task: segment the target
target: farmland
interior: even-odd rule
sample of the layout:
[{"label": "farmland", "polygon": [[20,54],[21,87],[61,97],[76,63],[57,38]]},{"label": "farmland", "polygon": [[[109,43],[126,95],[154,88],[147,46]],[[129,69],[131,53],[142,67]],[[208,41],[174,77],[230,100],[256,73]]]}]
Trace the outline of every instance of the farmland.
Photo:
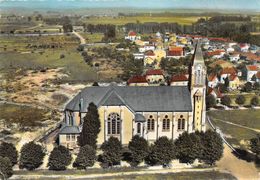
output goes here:
[{"label": "farmland", "polygon": [[97,24],[106,24],[123,25],[129,23],[135,23],[139,22],[140,23],[153,22],[162,23],[166,22],[171,23],[178,23],[182,25],[190,25],[195,22],[202,17],[194,16],[183,16],[185,17],[177,16],[172,16],[167,17],[157,16],[130,16],[124,17],[118,16],[120,17],[88,17],[82,20],[84,23]]}]

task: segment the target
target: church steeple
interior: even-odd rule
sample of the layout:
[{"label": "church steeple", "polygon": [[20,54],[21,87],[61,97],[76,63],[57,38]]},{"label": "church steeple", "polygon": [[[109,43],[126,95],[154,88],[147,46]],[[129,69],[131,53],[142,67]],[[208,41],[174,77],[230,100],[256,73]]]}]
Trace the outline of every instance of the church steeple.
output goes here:
[{"label": "church steeple", "polygon": [[200,42],[198,41],[196,45],[195,52],[194,52],[192,64],[190,70],[190,89],[192,98],[193,112],[193,122],[194,130],[205,131],[206,108],[205,97],[206,99],[206,78],[207,72],[204,60]]}]

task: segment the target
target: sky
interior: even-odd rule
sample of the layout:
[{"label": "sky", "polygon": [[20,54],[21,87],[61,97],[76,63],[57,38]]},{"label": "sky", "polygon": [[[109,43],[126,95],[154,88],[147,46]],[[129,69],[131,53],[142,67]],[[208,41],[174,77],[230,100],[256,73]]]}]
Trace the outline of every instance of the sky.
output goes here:
[{"label": "sky", "polygon": [[144,8],[159,9],[165,8],[192,9],[226,9],[249,10],[255,10],[260,11],[260,0],[0,0],[0,8],[8,8],[27,7],[36,8],[69,8],[98,8],[121,7]]}]

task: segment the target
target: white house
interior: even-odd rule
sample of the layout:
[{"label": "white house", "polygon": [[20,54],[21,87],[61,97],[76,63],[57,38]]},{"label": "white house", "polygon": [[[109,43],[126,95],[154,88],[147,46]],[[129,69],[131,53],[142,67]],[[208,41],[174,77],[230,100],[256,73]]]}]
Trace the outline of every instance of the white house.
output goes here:
[{"label": "white house", "polygon": [[246,80],[249,82],[253,82],[253,79],[252,79],[257,73],[259,69],[258,66],[254,65],[247,65],[246,68],[246,72],[245,70],[246,76]]},{"label": "white house", "polygon": [[218,78],[216,74],[212,74],[208,76],[208,87],[209,87],[213,88],[217,86],[219,82]]},{"label": "white house", "polygon": [[137,35],[137,33],[133,31],[130,31],[126,37],[125,35],[125,39],[128,40],[133,41],[142,39],[141,38],[141,37]]},{"label": "white house", "polygon": [[153,51],[155,50],[155,46],[153,45],[145,45],[140,47],[139,48],[139,52],[142,53],[150,50]]},{"label": "white house", "polygon": [[234,53],[229,55],[229,60],[232,62],[238,62],[240,59],[240,54],[238,53]]},{"label": "white house", "polygon": [[250,45],[245,43],[243,44],[241,44],[239,45],[241,53],[242,52],[248,52],[250,47]]}]

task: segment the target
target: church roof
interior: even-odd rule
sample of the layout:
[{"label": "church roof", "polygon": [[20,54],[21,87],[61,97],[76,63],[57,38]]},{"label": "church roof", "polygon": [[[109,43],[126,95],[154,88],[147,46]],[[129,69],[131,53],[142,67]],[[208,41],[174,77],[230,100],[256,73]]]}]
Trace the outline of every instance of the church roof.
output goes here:
[{"label": "church roof", "polygon": [[180,86],[132,86],[113,86],[111,85],[106,87],[88,87],[82,90],[82,92],[77,95],[66,105],[65,109],[73,111],[79,111],[79,106],[81,97],[83,99],[83,103],[82,112],[87,112],[88,104],[92,102],[98,106],[120,105],[124,105],[128,107],[131,111],[136,112],[151,112],[155,111],[162,112],[192,112],[191,97],[188,87]]}]

